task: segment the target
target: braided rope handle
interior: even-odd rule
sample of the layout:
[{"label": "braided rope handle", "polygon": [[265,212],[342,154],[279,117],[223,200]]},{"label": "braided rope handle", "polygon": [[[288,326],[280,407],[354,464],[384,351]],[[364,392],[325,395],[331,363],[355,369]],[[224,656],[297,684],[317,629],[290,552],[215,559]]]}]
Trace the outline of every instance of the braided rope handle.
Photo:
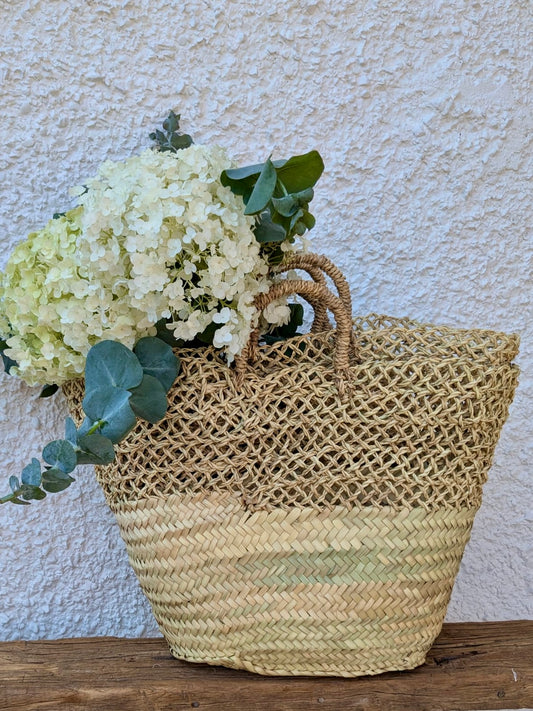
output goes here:
[{"label": "braided rope handle", "polygon": [[[322,284],[311,281],[301,280],[288,280],[273,285],[268,292],[258,295],[255,300],[255,306],[261,312],[273,301],[291,295],[298,294],[305,298],[313,306],[319,304],[332,311],[336,322],[336,328],[335,349],[333,362],[335,373],[342,379],[350,364],[350,356],[353,352],[352,323],[351,314],[346,311],[343,301]],[[239,375],[243,376],[247,363],[252,363],[257,360],[258,354],[259,329],[255,329],[251,334],[248,343],[241,356],[236,358],[236,370]]]},{"label": "braided rope handle", "polygon": [[[296,254],[278,268],[279,273],[295,269],[300,269],[305,271],[318,283],[327,288],[324,273],[331,278],[348,315],[352,316],[352,304],[350,287],[343,273],[333,262],[323,255],[311,253]],[[315,313],[314,321],[310,330],[314,333],[330,329],[331,325],[327,315],[327,308],[323,303],[317,304],[310,301]],[[351,334],[351,342],[354,353],[358,349],[354,333],[352,329]]]},{"label": "braided rope handle", "polygon": [[[317,267],[309,263],[303,263],[292,261],[282,265],[275,272],[282,273],[294,269],[299,269],[307,272],[312,277],[315,282],[327,287],[326,280],[322,271]],[[314,318],[311,330],[314,333],[328,330],[332,327],[327,314],[327,309],[323,303],[318,303],[309,301],[313,308],[314,312]]]},{"label": "braided rope handle", "polygon": [[[352,312],[352,305],[350,287],[343,273],[333,262],[323,255],[311,253],[304,253],[295,255],[279,267],[278,271],[282,272],[294,269],[300,269],[308,272],[316,282],[326,286],[324,275],[325,274],[331,278],[347,313],[351,316]],[[330,327],[324,307],[324,317],[327,324],[326,329]]]}]

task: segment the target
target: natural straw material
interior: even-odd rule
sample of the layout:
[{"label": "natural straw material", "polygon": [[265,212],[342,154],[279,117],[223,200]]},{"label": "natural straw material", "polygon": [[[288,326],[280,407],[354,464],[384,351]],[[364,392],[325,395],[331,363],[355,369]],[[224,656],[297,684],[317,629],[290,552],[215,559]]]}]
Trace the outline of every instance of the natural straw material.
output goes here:
[{"label": "natural straw material", "polygon": [[[488,331],[451,329],[373,315],[351,322],[343,279],[326,260],[307,255],[300,265],[316,280],[281,283],[257,300],[260,308],[280,296],[297,290],[322,310],[333,309],[337,327],[269,346],[258,346],[255,334],[236,368],[229,368],[213,348],[181,350],[182,370],[171,392],[168,416],[159,425],[140,423],[120,446],[116,463],[96,471],[108,502],[116,514],[134,568],[175,657],[236,667],[267,674],[361,675],[420,665],[439,631],[497,441],[516,387],[518,369],[511,363],[518,351],[518,337]],[[72,402],[81,402],[82,386],[76,381],[64,387]],[[333,277],[340,296],[327,290],[317,268]]]}]

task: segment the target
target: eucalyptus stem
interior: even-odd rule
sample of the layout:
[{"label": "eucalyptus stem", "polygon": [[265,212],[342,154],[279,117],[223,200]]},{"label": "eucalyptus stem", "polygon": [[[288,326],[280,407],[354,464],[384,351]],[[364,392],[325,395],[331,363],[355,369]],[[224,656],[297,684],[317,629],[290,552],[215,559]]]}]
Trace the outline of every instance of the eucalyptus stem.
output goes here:
[{"label": "eucalyptus stem", "polygon": [[89,430],[88,429],[87,435],[91,435],[98,431],[98,430],[106,424],[107,424],[107,421],[101,419],[94,423]]}]

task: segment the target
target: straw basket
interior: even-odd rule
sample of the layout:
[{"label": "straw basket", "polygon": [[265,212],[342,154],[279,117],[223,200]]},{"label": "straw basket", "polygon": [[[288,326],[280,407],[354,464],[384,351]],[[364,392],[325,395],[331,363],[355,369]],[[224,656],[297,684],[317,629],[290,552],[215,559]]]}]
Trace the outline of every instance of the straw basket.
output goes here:
[{"label": "straw basket", "polygon": [[[256,301],[259,308],[288,293],[299,292],[316,306],[315,331],[272,346],[258,346],[255,335],[237,368],[229,368],[213,348],[181,350],[182,370],[170,395],[169,415],[158,426],[141,422],[120,446],[115,464],[97,470],[98,479],[117,518],[134,569],[173,654],[178,658],[245,669],[264,674],[355,676],[411,668],[421,664],[440,629],[497,441],[517,383],[517,337],[487,331],[444,328],[375,315],[351,321],[347,283],[328,260],[308,255],[291,265],[306,269],[316,281],[292,280],[277,285]],[[64,388],[73,403],[81,401],[82,385],[74,381]],[[334,277],[340,296],[326,289],[323,271]],[[336,331],[327,325],[326,307],[335,313]]]}]

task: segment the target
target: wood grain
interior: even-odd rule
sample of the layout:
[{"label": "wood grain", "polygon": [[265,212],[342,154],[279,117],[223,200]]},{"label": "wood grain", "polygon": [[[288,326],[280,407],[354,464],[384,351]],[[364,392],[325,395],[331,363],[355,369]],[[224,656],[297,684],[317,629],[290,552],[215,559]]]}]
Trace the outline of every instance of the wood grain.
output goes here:
[{"label": "wood grain", "polygon": [[196,708],[211,711],[310,711],[340,711],[423,711],[521,709],[533,707],[533,621],[446,624],[423,666],[415,670],[352,679],[318,678],[263,677],[244,672],[177,661],[171,657],[162,639],[129,639],[102,638],[0,643],[0,708],[4,711],[75,711],[79,709],[99,711],[183,711]]}]

